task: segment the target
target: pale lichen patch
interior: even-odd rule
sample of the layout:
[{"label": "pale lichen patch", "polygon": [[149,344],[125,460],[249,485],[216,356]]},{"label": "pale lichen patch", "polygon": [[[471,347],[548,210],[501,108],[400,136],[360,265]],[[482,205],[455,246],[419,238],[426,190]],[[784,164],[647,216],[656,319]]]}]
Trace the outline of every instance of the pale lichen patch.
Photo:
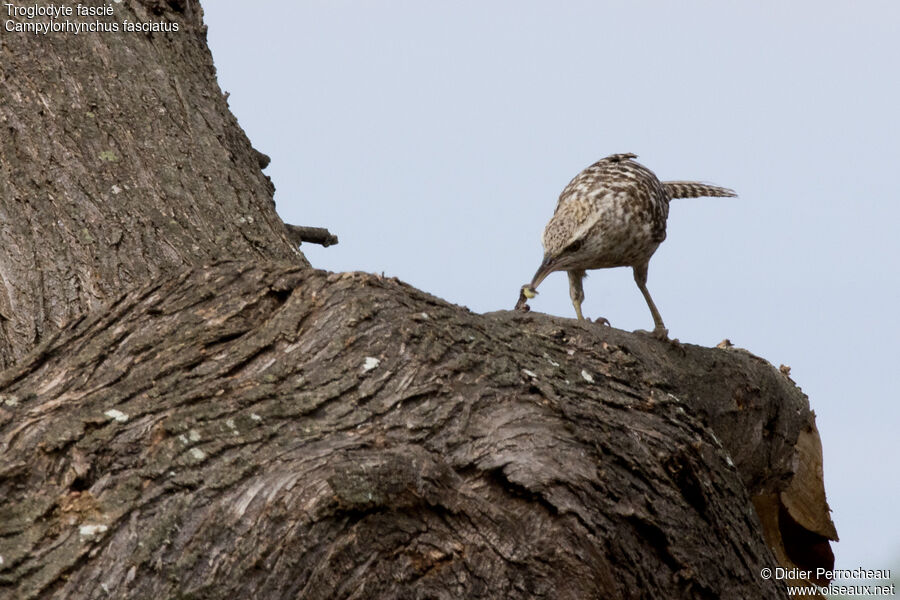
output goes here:
[{"label": "pale lichen patch", "polygon": [[537,378],[537,375],[533,372],[527,369],[522,369],[522,372],[529,377],[535,379]]},{"label": "pale lichen patch", "polygon": [[201,434],[195,429],[191,429],[188,433],[189,440],[192,442],[197,442],[201,440]]},{"label": "pale lichen patch", "polygon": [[192,448],[189,452],[191,458],[198,462],[202,461],[206,458],[207,454],[198,448]]},{"label": "pale lichen patch", "polygon": [[376,368],[380,363],[380,359],[373,357],[366,357],[362,367],[362,371],[364,373]]},{"label": "pale lichen patch", "polygon": [[301,346],[301,342],[297,342],[292,344],[291,344],[283,348],[282,352],[286,354],[288,354],[292,352]]},{"label": "pale lichen patch", "polygon": [[594,383],[594,379],[592,375],[585,370],[584,369],[581,371],[581,375],[584,380],[590,383]]},{"label": "pale lichen patch", "polygon": [[81,526],[79,529],[79,534],[82,538],[91,539],[106,532],[108,528],[106,525],[100,524],[87,524]]},{"label": "pale lichen patch", "polygon": [[104,412],[104,414],[107,417],[120,423],[128,422],[129,417],[128,415],[116,409],[110,409]]}]

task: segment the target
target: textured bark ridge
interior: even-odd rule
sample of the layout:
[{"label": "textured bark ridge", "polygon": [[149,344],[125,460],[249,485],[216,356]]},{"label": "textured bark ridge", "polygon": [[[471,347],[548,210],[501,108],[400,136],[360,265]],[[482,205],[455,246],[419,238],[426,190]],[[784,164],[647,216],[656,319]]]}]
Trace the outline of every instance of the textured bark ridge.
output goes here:
[{"label": "textured bark ridge", "polygon": [[296,240],[334,243],[330,232],[285,227],[275,212],[263,155],[250,146],[219,91],[196,1],[128,0],[115,4],[115,19],[178,21],[178,34],[3,35],[0,39],[0,364],[0,535],[0,599],[179,598],[786,598],[784,583],[759,577],[764,566],[830,566],[834,531],[823,492],[821,447],[807,399],[785,374],[743,350],[672,345],[643,336],[544,315],[502,312],[478,316],[399,282],[365,274],[329,274],[311,269],[296,248]]},{"label": "textured bark ridge", "polygon": [[197,2],[132,2],[113,3],[115,20],[178,22],[180,32],[163,34],[128,33],[36,34],[4,32],[0,39],[0,263],[0,369],[9,365],[65,322],[118,296],[122,291],[177,268],[240,256],[302,261],[274,209],[272,184],[260,169],[260,159],[230,112],[216,81]]},{"label": "textured bark ridge", "polygon": [[2,376],[0,497],[5,498],[0,528],[0,597],[31,598],[155,597],[376,598],[417,597],[786,598],[781,584],[759,578],[761,568],[774,565],[749,496],[783,491],[792,479],[797,435],[812,418],[804,395],[778,370],[743,351],[670,346],[647,337],[540,315],[473,314],[397,282],[363,274],[327,274],[291,266],[229,263],[189,272],[133,292],[109,308],[80,319]]}]

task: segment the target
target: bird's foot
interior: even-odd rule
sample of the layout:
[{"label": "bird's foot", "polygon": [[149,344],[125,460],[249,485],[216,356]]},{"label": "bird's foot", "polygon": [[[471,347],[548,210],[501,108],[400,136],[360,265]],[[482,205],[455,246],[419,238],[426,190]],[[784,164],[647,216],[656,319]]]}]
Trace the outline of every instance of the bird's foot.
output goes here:
[{"label": "bird's foot", "polygon": [[[636,330],[633,332],[650,336],[661,341],[670,341],[668,335],[668,330],[665,328],[661,328],[657,327],[652,331],[640,330]],[[678,344],[677,340],[674,341]]]}]

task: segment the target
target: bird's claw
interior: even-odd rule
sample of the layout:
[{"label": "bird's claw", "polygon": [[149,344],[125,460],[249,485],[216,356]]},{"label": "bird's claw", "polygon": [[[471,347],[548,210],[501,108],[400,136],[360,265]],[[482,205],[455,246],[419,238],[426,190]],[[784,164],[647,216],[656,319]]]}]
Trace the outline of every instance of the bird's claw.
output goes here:
[{"label": "bird's claw", "polygon": [[635,330],[635,333],[643,334],[648,335],[658,340],[663,341],[669,341],[668,330],[664,328],[656,328],[652,331],[642,330]]}]

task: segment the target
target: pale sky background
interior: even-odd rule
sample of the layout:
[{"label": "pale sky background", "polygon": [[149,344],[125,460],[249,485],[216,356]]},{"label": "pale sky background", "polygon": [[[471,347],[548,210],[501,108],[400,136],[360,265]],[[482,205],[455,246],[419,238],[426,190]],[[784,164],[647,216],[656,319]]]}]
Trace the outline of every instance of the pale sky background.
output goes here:
[{"label": "pale sky background", "polygon": [[[270,155],[278,211],[286,222],[327,227],[341,238],[338,247],[302,246],[307,256],[319,269],[382,272],[478,312],[511,308],[541,260],[540,234],[564,185],[583,168],[610,153],[633,152],[662,179],[695,179],[735,188],[740,198],[680,199],[672,203],[666,240],[651,261],[648,286],[673,337],[711,347],[726,337],[775,364],[791,365],[793,378],[810,397],[824,445],[825,486],[842,542],[833,545],[839,568],[881,569],[900,566],[900,465],[898,458],[900,325],[900,235],[900,1],[633,2],[432,1],[269,1],[208,0],[204,5],[209,39],[222,88],[230,93],[230,105],[255,147]],[[586,282],[585,316],[605,316],[619,329],[652,328],[652,319],[628,269],[594,271]],[[573,318],[565,273],[550,275],[531,304],[534,310]]]}]

